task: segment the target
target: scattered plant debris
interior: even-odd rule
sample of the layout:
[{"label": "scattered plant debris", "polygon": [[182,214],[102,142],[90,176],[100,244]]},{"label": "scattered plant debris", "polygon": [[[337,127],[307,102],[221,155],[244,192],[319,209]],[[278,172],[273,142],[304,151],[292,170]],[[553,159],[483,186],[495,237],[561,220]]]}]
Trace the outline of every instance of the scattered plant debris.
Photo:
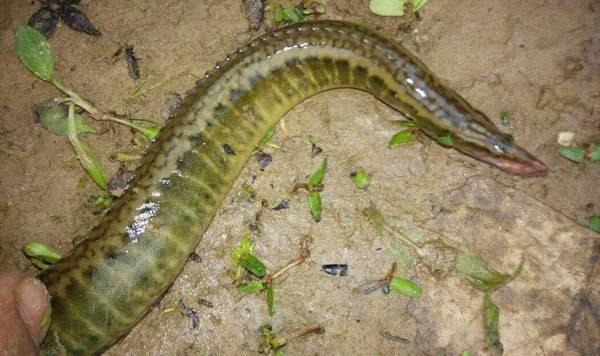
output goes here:
[{"label": "scattered plant debris", "polygon": [[484,295],[484,303],[483,307],[485,336],[484,341],[489,351],[492,352],[491,356],[501,356],[504,350],[503,345],[500,340],[500,335],[498,330],[499,326],[499,322],[500,310],[491,300],[490,294],[487,291]]},{"label": "scattered plant debris", "polygon": [[[56,101],[57,105],[66,103],[67,107],[66,115],[63,107],[53,105],[39,106],[37,111],[40,123],[44,122],[46,128],[52,122],[52,132],[56,132],[62,135],[66,134],[84,168],[96,184],[103,190],[107,190],[107,177],[94,151],[78,138],[80,133],[90,131],[80,115],[76,111],[76,107],[81,108],[93,118],[117,122],[128,126],[139,131],[151,139],[155,137],[160,129],[159,125],[153,123],[152,127],[146,128],[124,119],[118,118],[101,111],[59,82],[54,77],[54,67],[55,61],[46,38],[38,31],[28,26],[18,26],[16,30],[16,49],[19,57],[24,66],[41,79],[48,82],[68,97]],[[48,110],[40,110],[44,107]]]},{"label": "scattered plant debris", "polygon": [[400,16],[404,15],[404,12],[410,9],[412,12],[416,12],[420,9],[426,4],[428,0],[371,0],[369,4],[369,8],[371,12],[377,15],[382,16]]},{"label": "scattered plant debris", "polygon": [[422,289],[413,281],[397,277],[392,277],[389,286],[390,290],[394,291],[409,297],[414,298],[419,298],[422,294]]},{"label": "scattered plant debris", "polygon": [[393,135],[388,144],[388,148],[392,149],[397,147],[403,143],[407,142],[412,141],[414,140],[413,129],[407,129],[400,131]]},{"label": "scattered plant debris", "polygon": [[385,339],[392,341],[399,342],[406,344],[409,344],[410,342],[408,339],[398,336],[393,335],[390,333],[386,331],[382,333],[382,337]]},{"label": "scattered plant debris", "polygon": [[596,215],[594,215],[590,217],[588,223],[588,227],[592,230],[600,233],[600,216]]},{"label": "scattered plant debris", "polygon": [[[375,206],[372,205],[363,211],[370,221],[374,224],[383,240],[391,249],[398,261],[406,265],[406,261],[417,259],[434,273],[440,268],[450,268],[452,272],[456,272],[466,278],[470,283],[472,287],[484,292],[484,312],[486,316],[485,341],[489,348],[498,355],[502,355],[502,348],[497,330],[499,311],[489,298],[491,293],[505,285],[519,275],[523,268],[524,258],[512,274],[503,274],[490,267],[485,261],[468,250],[445,238],[438,238],[426,241],[406,235],[394,229],[387,224]],[[390,282],[390,289],[407,291],[416,296],[421,294],[420,290],[403,282],[392,287],[395,276]],[[369,293],[380,288],[383,283],[391,274],[384,279],[361,286],[359,290]],[[453,263],[435,264],[435,257],[432,261],[431,256],[447,256],[442,259]],[[397,253],[398,246],[390,245],[389,241],[398,241],[404,247],[400,249],[401,253]]]},{"label": "scattered plant debris", "polygon": [[316,142],[312,136],[309,136],[307,140],[306,139],[306,143],[311,145],[311,158],[313,158],[317,156],[319,154],[323,152],[323,151],[316,143]]},{"label": "scattered plant debris", "polygon": [[284,356],[284,353],[280,349],[294,340],[300,337],[312,334],[320,334],[324,333],[324,328],[317,326],[299,329],[295,331],[288,336],[284,337],[274,334],[271,324],[266,324],[260,327],[263,339],[259,348],[259,353],[268,354],[272,352],[274,356]]},{"label": "scattered plant debris", "polygon": [[188,258],[189,260],[194,262],[201,263],[202,261],[202,259],[200,255],[198,255],[195,251],[191,253]]},{"label": "scattered plant debris", "polygon": [[327,166],[327,160],[326,158],[321,161],[318,169],[310,176],[307,183],[303,183],[297,184],[293,187],[292,192],[295,193],[298,189],[302,188],[306,189],[309,193],[308,200],[309,207],[314,221],[319,222],[321,218],[321,211],[322,209],[320,192],[323,187],[321,183],[323,179]]},{"label": "scattered plant debris", "polygon": [[94,194],[89,196],[86,202],[86,207],[91,210],[93,214],[100,214],[111,208],[114,202],[114,200],[112,196],[108,194]]},{"label": "scattered plant debris", "polygon": [[501,124],[504,126],[508,126],[512,123],[512,119],[509,115],[507,111],[502,111],[501,113],[500,111],[500,116]]},{"label": "scattered plant debris", "polygon": [[370,179],[368,173],[361,169],[358,170],[353,172],[349,175],[359,189],[365,189],[369,186],[370,182]]},{"label": "scattered plant debris", "polygon": [[128,72],[131,78],[135,80],[139,80],[140,76],[139,61],[135,54],[134,47],[133,45],[128,45],[128,43],[125,47],[125,59],[127,63],[128,67]]},{"label": "scattered plant debris", "polygon": [[277,211],[290,208],[289,207],[289,201],[286,199],[282,199],[279,204],[272,209],[273,210]]},{"label": "scattered plant debris", "polygon": [[33,241],[26,244],[21,249],[30,260],[34,266],[41,270],[45,269],[51,265],[57,263],[61,258],[60,254],[53,248],[46,245],[37,241]]},{"label": "scattered plant debris", "polygon": [[86,15],[76,7],[80,0],[40,0],[41,8],[33,14],[29,20],[28,25],[42,33],[46,37],[51,37],[55,31],[59,18],[73,30],[89,34],[95,36],[100,36],[101,32],[96,29]]},{"label": "scattered plant debris", "polygon": [[255,31],[259,29],[264,17],[265,5],[265,0],[242,0],[242,5],[243,11],[250,24],[251,29]]},{"label": "scattered plant debris", "polygon": [[[312,0],[303,0],[295,7],[288,7],[280,6],[275,8],[274,17],[275,24],[286,23],[298,23],[304,21],[309,16],[313,15],[317,16],[323,14],[326,10],[324,2]],[[266,10],[271,10],[272,8],[268,6]]]},{"label": "scattered plant debris", "polygon": [[182,315],[190,319],[192,323],[192,329],[194,329],[198,327],[199,323],[199,318],[198,313],[194,309],[190,308],[184,303],[183,299],[179,299],[179,304],[181,315]]},{"label": "scattered plant debris", "polygon": [[206,299],[202,298],[199,298],[197,303],[208,308],[213,308],[214,306],[214,304]]},{"label": "scattered plant debris", "polygon": [[262,171],[272,162],[272,158],[271,154],[260,151],[256,156],[256,160],[258,164],[261,171]]},{"label": "scattered plant debris", "polygon": [[325,264],[321,266],[321,270],[327,274],[333,276],[346,276],[348,271],[348,265],[346,264]]},{"label": "scattered plant debris", "polygon": [[588,145],[582,145],[566,147],[561,147],[559,151],[562,156],[567,159],[577,163],[584,163],[585,161],[594,162],[600,160],[600,144],[590,144]]}]

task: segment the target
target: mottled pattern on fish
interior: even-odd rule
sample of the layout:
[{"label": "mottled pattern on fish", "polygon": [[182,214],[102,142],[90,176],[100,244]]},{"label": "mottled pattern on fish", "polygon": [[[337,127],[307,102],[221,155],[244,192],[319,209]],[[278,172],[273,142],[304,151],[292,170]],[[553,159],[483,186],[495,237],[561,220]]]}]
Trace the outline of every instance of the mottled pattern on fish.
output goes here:
[{"label": "mottled pattern on fish", "polygon": [[[497,159],[507,159],[518,166],[541,164],[522,161],[517,157],[507,157],[505,147],[513,148],[510,137],[499,132],[492,123],[457,94],[440,83],[420,61],[400,46],[358,26],[342,22],[324,21],[294,25],[265,35],[234,52],[207,74],[189,94],[176,116],[170,119],[148,151],[129,188],[90,234],[89,238],[74,249],[72,253],[41,276],[52,296],[53,315],[49,333],[42,347],[42,355],[96,355],[125,335],[146,313],[171,284],[196,246],[243,166],[263,135],[292,107],[308,97],[328,89],[348,87],[364,90],[412,119],[429,135],[451,134],[456,148],[475,156],[483,151]],[[513,173],[528,174],[532,172],[513,169]]]}]

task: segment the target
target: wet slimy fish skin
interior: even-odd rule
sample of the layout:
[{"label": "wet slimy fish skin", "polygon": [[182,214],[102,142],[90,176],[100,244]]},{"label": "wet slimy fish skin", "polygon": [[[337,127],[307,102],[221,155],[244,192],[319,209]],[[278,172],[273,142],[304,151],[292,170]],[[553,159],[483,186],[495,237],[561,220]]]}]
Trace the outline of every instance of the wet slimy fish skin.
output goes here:
[{"label": "wet slimy fish skin", "polygon": [[229,55],[204,77],[189,94],[175,117],[169,119],[156,140],[151,145],[129,188],[83,242],[68,255],[41,276],[52,297],[52,320],[49,333],[42,346],[42,355],[90,356],[98,354],[127,334],[171,284],[198,243],[237,176],[263,135],[291,108],[308,97],[329,89],[348,87],[366,91],[413,120],[419,128],[434,138],[446,135],[455,149],[515,174],[534,176],[547,172],[543,164],[515,145],[509,135],[501,133],[484,114],[472,107],[459,95],[446,87],[414,56],[399,45],[359,26],[339,21],[321,21],[296,24],[262,36]]}]

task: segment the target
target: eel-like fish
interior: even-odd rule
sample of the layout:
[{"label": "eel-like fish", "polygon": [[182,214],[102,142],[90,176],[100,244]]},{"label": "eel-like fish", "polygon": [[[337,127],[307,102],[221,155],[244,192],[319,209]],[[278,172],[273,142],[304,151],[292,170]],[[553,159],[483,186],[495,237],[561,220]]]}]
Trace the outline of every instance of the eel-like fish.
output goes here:
[{"label": "eel-like fish", "polygon": [[336,21],[318,21],[296,24],[264,35],[232,53],[205,75],[188,95],[178,113],[169,120],[149,149],[128,189],[85,240],[67,256],[40,276],[51,294],[53,312],[49,332],[42,346],[42,355],[90,356],[98,354],[127,334],[169,287],[198,243],[237,176],[264,134],[293,106],[311,96],[326,90],[344,87],[364,90],[409,118],[428,135],[434,138],[445,137],[445,143],[466,154],[511,173],[524,176],[541,176],[547,172],[544,164],[514,144],[511,136],[500,132],[482,112],[475,109],[458,94],[445,86],[423,63],[401,46],[357,25]]}]

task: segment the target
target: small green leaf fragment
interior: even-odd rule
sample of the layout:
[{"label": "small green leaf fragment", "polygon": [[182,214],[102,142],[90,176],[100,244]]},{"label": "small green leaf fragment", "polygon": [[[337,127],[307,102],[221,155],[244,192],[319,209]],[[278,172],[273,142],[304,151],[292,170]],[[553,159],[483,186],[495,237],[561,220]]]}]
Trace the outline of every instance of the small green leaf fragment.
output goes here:
[{"label": "small green leaf fragment", "polygon": [[78,140],[75,141],[71,140],[71,142],[82,165],[91,177],[92,179],[101,189],[106,190],[108,180],[99,160],[96,155],[94,151],[86,144]]},{"label": "small green leaf fragment", "polygon": [[274,126],[270,128],[261,139],[259,143],[260,146],[264,145],[270,141],[274,135],[276,131],[277,126]]},{"label": "small green leaf fragment", "polygon": [[154,140],[159,133],[161,129],[160,125],[156,124],[150,127],[143,127],[138,125],[132,124],[132,127],[139,131],[141,133],[146,137],[151,140]]},{"label": "small green leaf fragment", "polygon": [[237,247],[233,249],[231,256],[232,262],[234,266],[241,266],[241,260],[247,255],[252,254],[253,249],[252,242],[249,236],[245,236],[240,242]]},{"label": "small green leaf fragment", "polygon": [[320,164],[318,169],[310,176],[308,180],[308,184],[313,186],[321,183],[325,174],[327,166],[327,159],[323,159]]},{"label": "small green leaf fragment", "polygon": [[50,265],[37,258],[30,257],[30,260],[33,265],[37,268],[41,270],[43,270],[47,269]]},{"label": "small green leaf fragment", "polygon": [[276,351],[274,356],[285,356],[284,352],[280,350],[278,350]]},{"label": "small green leaf fragment", "polygon": [[472,355],[471,352],[467,351],[464,351],[462,354],[462,356],[470,356]]},{"label": "small green leaf fragment", "polygon": [[369,4],[369,10],[373,13],[380,16],[402,16],[404,13],[404,7],[408,0],[371,0]]},{"label": "small green leaf fragment", "polygon": [[415,12],[421,9],[429,0],[410,0],[411,3],[412,1],[413,7],[413,11],[415,11]]},{"label": "small green leaf fragment", "polygon": [[40,328],[44,328],[49,325],[51,317],[52,311],[52,310],[51,306],[49,306],[44,313],[44,314],[39,324],[39,326]]},{"label": "small green leaf fragment", "polygon": [[438,143],[439,143],[446,146],[452,146],[453,144],[453,142],[452,137],[450,132],[448,132],[438,135],[436,139]]},{"label": "small green leaf fragment", "polygon": [[484,340],[487,347],[492,351],[492,355],[499,356],[503,354],[503,345],[500,341],[500,337],[498,329],[499,325],[499,321],[500,311],[498,307],[492,302],[489,293],[484,293],[484,302],[483,311],[484,315],[485,335]]},{"label": "small green leaf fragment", "polygon": [[368,173],[367,173],[363,170],[358,170],[350,174],[351,178],[359,189],[363,189],[367,188],[370,182],[370,179]]},{"label": "small green leaf fragment", "polygon": [[53,264],[59,261],[61,257],[59,253],[54,249],[42,243],[35,241],[33,241],[28,243],[23,246],[22,251],[29,257],[36,258],[46,263]]},{"label": "small green leaf fragment", "polygon": [[395,291],[409,297],[414,298],[419,298],[422,294],[422,289],[413,281],[396,277],[393,277],[391,281],[389,286],[391,290]]},{"label": "small green leaf fragment", "polygon": [[588,225],[590,229],[596,232],[599,232],[600,234],[600,216],[596,215],[594,215],[589,218]]},{"label": "small green leaf fragment", "polygon": [[99,214],[104,212],[112,207],[114,200],[113,196],[109,194],[97,194],[99,195],[94,194],[89,196],[86,202],[86,207],[91,210],[95,214]]},{"label": "small green leaf fragment", "polygon": [[266,273],[266,269],[265,265],[252,254],[247,254],[240,260],[240,265],[257,277],[262,278]]},{"label": "small green leaf fragment", "polygon": [[[469,252],[461,251],[458,255],[456,261],[456,270],[467,278],[473,287],[484,292],[490,291],[499,288],[509,281],[510,275],[501,273],[489,266],[485,261]],[[520,272],[520,268],[518,268],[516,272]]]},{"label": "small green leaf fragment", "polygon": [[316,7],[315,6],[315,11],[319,14],[323,14],[326,10],[326,5],[323,3],[318,3]]},{"label": "small green leaf fragment", "polygon": [[281,22],[285,20],[286,16],[286,15],[283,8],[281,7],[277,9],[275,13],[275,21],[277,22]]},{"label": "small green leaf fragment", "polygon": [[500,111],[500,116],[501,124],[504,126],[508,126],[511,124],[512,120],[507,111],[502,111],[501,113]]},{"label": "small green leaf fragment", "polygon": [[264,287],[263,283],[260,281],[256,281],[245,284],[244,284],[237,286],[237,290],[243,293],[252,293],[261,291]]},{"label": "small green leaf fragment", "polygon": [[55,60],[52,54],[47,40],[40,32],[29,26],[18,26],[16,30],[16,50],[18,55],[22,62],[33,74],[46,81],[50,81],[52,79]]},{"label": "small green leaf fragment", "polygon": [[588,156],[589,160],[592,162],[600,160],[600,144],[595,144],[590,148],[590,152]]},{"label": "small green leaf fragment", "polygon": [[286,343],[287,345],[287,339],[283,337],[279,336],[275,336],[271,339],[270,343],[273,349],[277,349],[283,347]]},{"label": "small green leaf fragment", "polygon": [[274,312],[274,289],[272,284],[269,284],[266,289],[266,299],[269,315],[273,316]]},{"label": "small green leaf fragment", "polygon": [[308,202],[311,213],[312,218],[313,217],[314,221],[319,222],[321,219],[322,204],[321,197],[319,192],[311,192],[308,197]]},{"label": "small green leaf fragment", "polygon": [[413,130],[412,129],[409,129],[401,131],[393,135],[388,144],[388,148],[392,149],[397,147],[401,144],[409,141],[413,141],[414,139],[413,134]]},{"label": "small green leaf fragment", "polygon": [[562,147],[559,151],[562,156],[567,159],[577,163],[582,163],[584,159],[584,149],[581,147]]},{"label": "small green leaf fragment", "polygon": [[[61,136],[68,136],[68,124],[66,107],[52,102],[44,104],[36,105],[33,109],[36,116],[35,121],[52,133]],[[81,116],[76,114],[75,117],[75,129],[78,134],[89,133],[95,134],[96,130],[89,126]]]}]

